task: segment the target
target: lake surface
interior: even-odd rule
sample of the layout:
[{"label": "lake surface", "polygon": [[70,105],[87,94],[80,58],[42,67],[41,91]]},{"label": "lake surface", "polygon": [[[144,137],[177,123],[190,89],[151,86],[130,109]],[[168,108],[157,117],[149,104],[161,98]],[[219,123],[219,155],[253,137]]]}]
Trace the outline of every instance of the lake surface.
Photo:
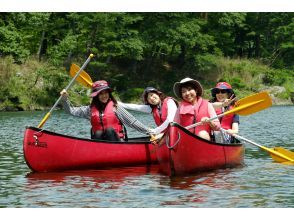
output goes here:
[{"label": "lake surface", "polygon": [[[149,207],[158,208],[171,207],[175,208],[184,207],[212,208],[217,207],[225,208],[238,207],[259,208],[263,207],[270,208],[294,208],[294,179],[293,175],[294,167],[275,163],[267,153],[254,146],[246,144],[245,161],[245,166],[231,169],[224,169],[198,174],[180,177],[170,178],[159,173],[157,166],[128,167],[99,170],[92,170],[43,173],[32,173],[24,161],[22,147],[23,135],[26,126],[37,126],[47,112],[0,112],[0,207],[40,207],[44,208],[51,207],[57,208],[62,207],[122,207],[126,208],[141,207]],[[281,146],[294,152],[294,106],[276,106],[246,117],[241,117],[240,135],[268,147]],[[44,126],[44,129],[80,137],[89,137],[90,126],[88,120],[75,118],[60,111],[54,111]],[[151,116],[132,112],[147,125],[153,126]],[[137,136],[137,133],[128,129],[131,137]]]}]

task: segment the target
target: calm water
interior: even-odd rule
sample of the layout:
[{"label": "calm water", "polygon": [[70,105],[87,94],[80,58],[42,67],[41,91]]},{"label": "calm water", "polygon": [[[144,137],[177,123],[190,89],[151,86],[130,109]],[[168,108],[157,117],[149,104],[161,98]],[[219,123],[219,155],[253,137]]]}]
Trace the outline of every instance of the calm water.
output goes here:
[{"label": "calm water", "polygon": [[[240,168],[228,169],[181,177],[171,178],[162,175],[157,172],[157,166],[145,167],[133,167],[98,170],[77,171],[41,174],[31,173],[23,158],[22,143],[25,126],[37,126],[47,112],[14,112],[10,113],[0,113],[0,196],[0,207],[132,207],[249,207],[253,208],[260,207],[294,207],[294,179],[293,174],[294,166],[290,166],[274,163],[268,154],[257,147],[246,143],[245,166]],[[284,107],[273,107],[252,115],[241,118],[241,135],[267,147],[279,146],[294,151],[294,105]],[[75,118],[65,114],[61,111],[55,111],[44,126],[45,129],[81,137],[88,137],[90,128],[86,120]],[[150,126],[151,117],[140,114],[135,115]],[[130,136],[136,136],[136,132],[130,131]]]}]

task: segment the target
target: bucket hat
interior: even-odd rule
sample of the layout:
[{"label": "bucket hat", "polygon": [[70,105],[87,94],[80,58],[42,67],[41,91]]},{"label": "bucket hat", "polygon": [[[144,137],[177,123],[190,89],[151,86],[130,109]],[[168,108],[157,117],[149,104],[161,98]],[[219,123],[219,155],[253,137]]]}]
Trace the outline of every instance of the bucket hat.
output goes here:
[{"label": "bucket hat", "polygon": [[92,96],[92,98],[96,96],[102,91],[108,89],[111,93],[112,91],[112,90],[109,86],[107,82],[108,81],[103,80],[99,80],[99,81],[94,82],[92,86],[92,92],[90,96],[91,98]]},{"label": "bucket hat", "polygon": [[188,77],[183,79],[179,82],[176,82],[173,87],[174,94],[179,98],[182,98],[181,91],[180,91],[183,85],[188,84],[192,84],[195,88],[197,92],[197,96],[202,96],[203,94],[203,89],[200,83],[196,80],[192,79]]}]

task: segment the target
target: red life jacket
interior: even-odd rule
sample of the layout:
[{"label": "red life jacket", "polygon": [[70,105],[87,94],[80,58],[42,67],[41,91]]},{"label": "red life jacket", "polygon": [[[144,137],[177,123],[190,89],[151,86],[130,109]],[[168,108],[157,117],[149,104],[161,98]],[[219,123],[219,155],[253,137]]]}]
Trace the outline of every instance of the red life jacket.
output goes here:
[{"label": "red life jacket", "polygon": [[114,129],[117,134],[118,134],[120,138],[124,138],[123,126],[117,117],[114,111],[114,105],[113,101],[109,101],[106,106],[103,113],[101,114],[94,104],[91,108],[91,120],[92,130],[94,133],[99,130],[101,130],[105,131],[105,129],[109,128],[109,127]]},{"label": "red life jacket", "polygon": [[[234,114],[230,114],[226,115],[220,118],[219,119],[221,123],[221,127],[227,130],[227,129],[231,129],[232,127],[234,116]],[[222,108],[218,108],[220,109],[216,109],[216,114],[218,115],[223,113]],[[233,108],[231,105],[228,110],[234,109]]]},{"label": "red life jacket", "polygon": [[166,97],[163,101],[160,109],[156,106],[153,107],[152,110],[153,117],[157,126],[160,126],[167,118],[168,110],[167,103],[169,99],[174,99],[171,97]]},{"label": "red life jacket", "polygon": [[[191,103],[184,101],[181,102],[179,108],[179,112],[180,124],[184,127],[188,126],[195,123],[200,122],[203,117],[208,117],[209,119],[208,105],[208,101],[199,97],[196,105],[191,105]],[[200,125],[190,129],[189,128],[190,132],[191,132],[197,135],[198,135],[201,130],[205,130],[206,131],[210,134],[211,133],[211,129],[208,123],[204,125]]]}]

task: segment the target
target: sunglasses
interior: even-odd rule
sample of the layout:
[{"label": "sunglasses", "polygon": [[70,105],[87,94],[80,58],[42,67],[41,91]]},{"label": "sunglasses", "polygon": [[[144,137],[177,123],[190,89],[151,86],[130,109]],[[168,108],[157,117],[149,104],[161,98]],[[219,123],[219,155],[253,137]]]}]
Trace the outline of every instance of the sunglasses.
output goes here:
[{"label": "sunglasses", "polygon": [[213,92],[215,92],[215,94],[220,94],[218,93],[224,94],[229,92],[227,90],[223,90],[217,89]]}]

